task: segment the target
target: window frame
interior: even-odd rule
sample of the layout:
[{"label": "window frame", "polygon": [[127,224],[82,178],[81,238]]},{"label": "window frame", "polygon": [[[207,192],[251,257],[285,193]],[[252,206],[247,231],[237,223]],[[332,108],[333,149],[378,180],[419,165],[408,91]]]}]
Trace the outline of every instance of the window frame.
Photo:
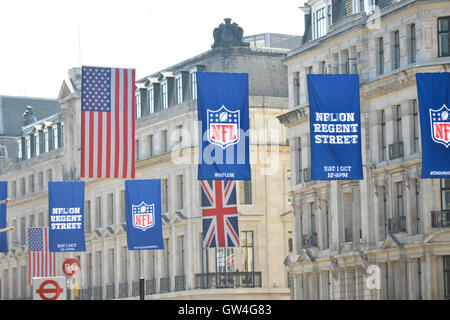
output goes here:
[{"label": "window frame", "polygon": [[[438,46],[438,57],[449,57],[450,55],[450,16],[445,16],[447,17],[439,17],[437,20],[437,28]],[[447,49],[447,55],[442,55],[441,52],[441,34],[444,34],[447,33],[448,48]],[[440,31],[440,21],[445,19],[449,21],[447,21],[448,27],[449,28],[445,31]]]}]

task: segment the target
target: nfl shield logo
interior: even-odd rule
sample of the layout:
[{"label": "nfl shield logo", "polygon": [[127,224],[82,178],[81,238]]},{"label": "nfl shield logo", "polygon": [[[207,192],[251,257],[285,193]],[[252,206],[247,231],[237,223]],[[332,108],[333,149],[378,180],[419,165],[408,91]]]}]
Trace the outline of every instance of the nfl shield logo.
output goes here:
[{"label": "nfl shield logo", "polygon": [[444,104],[443,107],[437,110],[430,109],[430,119],[432,138],[435,142],[445,145],[448,148],[450,145],[450,110]]},{"label": "nfl shield logo", "polygon": [[224,149],[229,146],[238,143],[240,138],[239,130],[240,126],[240,115],[239,110],[235,111],[230,111],[224,105],[221,108],[215,111],[207,110],[208,123],[207,126],[209,132],[208,139],[210,143],[220,146]]},{"label": "nfl shield logo", "polygon": [[136,206],[132,204],[132,216],[133,226],[138,229],[145,231],[145,230],[154,226],[155,217],[154,208],[154,204],[148,205],[144,202],[140,203],[142,204]]}]

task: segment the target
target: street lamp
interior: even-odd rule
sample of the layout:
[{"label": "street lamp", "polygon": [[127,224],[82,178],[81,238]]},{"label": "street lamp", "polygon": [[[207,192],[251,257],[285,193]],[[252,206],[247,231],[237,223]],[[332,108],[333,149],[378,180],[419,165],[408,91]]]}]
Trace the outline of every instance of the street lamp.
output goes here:
[{"label": "street lamp", "polygon": [[4,228],[0,229],[0,233],[10,231],[12,232],[16,230],[16,228],[14,227],[7,227],[9,228]]},{"label": "street lamp", "polygon": [[0,204],[4,204],[4,203],[8,204],[11,203],[11,199],[9,198],[4,199],[6,200],[2,200],[1,199]]}]

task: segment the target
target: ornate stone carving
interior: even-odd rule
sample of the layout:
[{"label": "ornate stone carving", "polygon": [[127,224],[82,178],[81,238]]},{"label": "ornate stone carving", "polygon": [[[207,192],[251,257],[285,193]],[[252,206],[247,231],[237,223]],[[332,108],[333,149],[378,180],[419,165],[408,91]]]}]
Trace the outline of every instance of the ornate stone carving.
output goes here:
[{"label": "ornate stone carving", "polygon": [[211,48],[216,48],[220,47],[224,48],[239,47],[249,47],[250,43],[242,41],[243,35],[243,29],[239,25],[235,23],[231,23],[231,18],[224,18],[225,24],[220,24],[219,27],[215,28],[213,32],[214,42]]}]

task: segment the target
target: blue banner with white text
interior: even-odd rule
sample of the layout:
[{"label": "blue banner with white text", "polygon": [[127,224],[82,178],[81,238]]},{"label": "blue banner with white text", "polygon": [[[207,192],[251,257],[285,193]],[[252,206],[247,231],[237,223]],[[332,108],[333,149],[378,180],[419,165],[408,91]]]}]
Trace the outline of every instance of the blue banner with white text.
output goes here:
[{"label": "blue banner with white text", "polygon": [[219,73],[197,72],[197,93],[199,129],[200,136],[199,153],[198,180],[250,180],[249,141],[249,107],[248,84],[248,73]]},{"label": "blue banner with white text", "polygon": [[361,146],[360,109],[359,88],[359,76],[355,74],[349,75],[307,75],[308,88],[310,107],[309,105],[311,154],[311,180],[363,180]]},{"label": "blue banner with white text", "polygon": [[[6,228],[6,203],[2,203],[1,205],[0,203],[0,229],[2,229]],[[8,252],[7,237],[7,232],[0,232],[0,252],[4,253]],[[1,201],[6,200],[7,196],[7,182],[5,181],[1,181],[0,184],[0,199]]]},{"label": "blue banner with white text", "polygon": [[161,201],[161,180],[128,180],[125,182],[126,192],[126,211],[127,233],[127,244],[129,250],[149,250],[164,249],[162,230]]},{"label": "blue banner with white text", "polygon": [[84,224],[84,216],[85,182],[48,182],[49,211],[49,251],[54,252],[86,251],[85,243]]},{"label": "blue banner with white text", "polygon": [[421,178],[450,178],[450,79],[450,73],[423,73],[421,74],[416,74],[421,132],[422,152],[422,163]]}]

